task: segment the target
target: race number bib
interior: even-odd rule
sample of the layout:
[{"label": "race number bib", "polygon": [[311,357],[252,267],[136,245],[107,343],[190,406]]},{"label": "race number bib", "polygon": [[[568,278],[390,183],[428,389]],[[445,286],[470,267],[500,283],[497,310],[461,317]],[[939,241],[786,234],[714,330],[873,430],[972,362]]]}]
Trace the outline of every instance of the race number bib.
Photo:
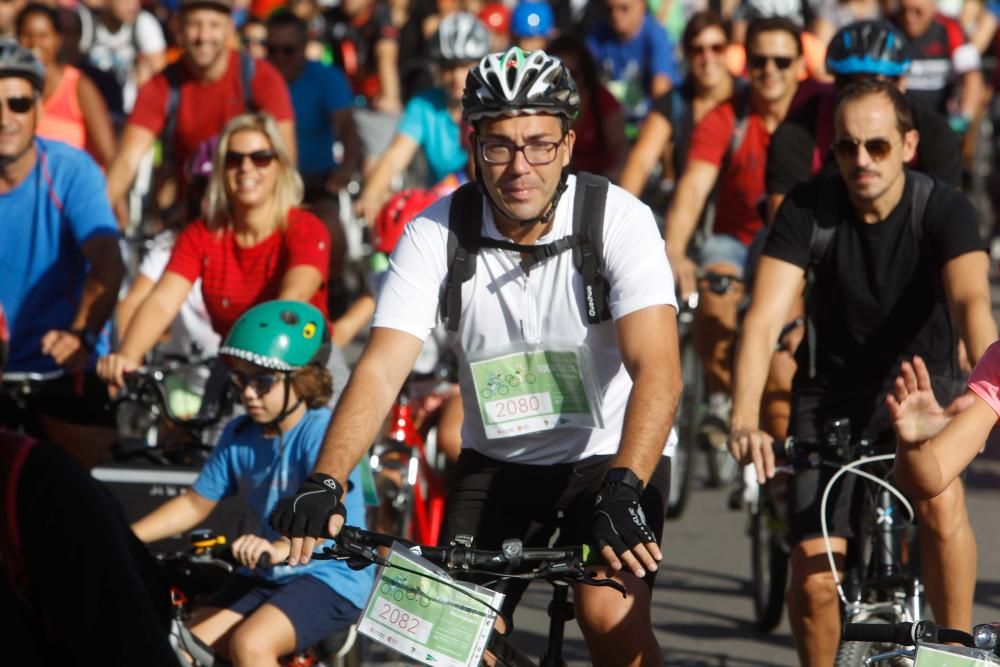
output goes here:
[{"label": "race number bib", "polygon": [[469,364],[487,439],[497,439],[568,427],[588,428],[603,427],[603,420],[600,412],[601,394],[592,360],[585,346],[548,347],[528,347],[521,345],[519,349],[470,356]]}]

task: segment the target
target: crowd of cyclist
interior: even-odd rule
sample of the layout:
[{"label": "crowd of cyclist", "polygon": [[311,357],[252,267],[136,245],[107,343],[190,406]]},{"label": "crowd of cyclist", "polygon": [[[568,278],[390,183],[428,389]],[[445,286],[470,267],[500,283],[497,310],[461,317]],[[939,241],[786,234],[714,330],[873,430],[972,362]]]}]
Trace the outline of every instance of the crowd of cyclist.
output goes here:
[{"label": "crowd of cyclist", "polygon": [[[243,494],[259,525],[233,545],[244,570],[191,620],[194,634],[237,664],[269,664],[357,620],[372,578],[336,562],[309,562],[311,547],[346,520],[363,524],[358,464],[410,368],[433,368],[451,347],[459,363],[440,418],[439,445],[457,470],[445,537],[464,532],[490,543],[519,534],[546,541],[554,527],[532,512],[559,510],[561,540],[594,541],[637,603],[623,606],[600,592],[577,591],[580,622],[595,664],[655,664],[663,659],[652,635],[649,602],[662,532],[671,426],[680,381],[674,311],[697,294],[694,335],[709,394],[700,437],[768,478],[774,473],[772,438],[821,439],[825,420],[849,417],[854,435],[899,448],[896,480],[917,499],[928,600],[940,624],[970,627],[976,551],[959,474],[981,448],[1000,411],[986,248],[977,212],[965,194],[980,126],[989,116],[996,8],[980,1],[940,8],[934,1],[705,4],[632,0],[481,2],[206,0],[31,3],[9,0],[0,5],[0,327],[5,376],[31,380],[30,393],[0,393],[1,489],[12,489],[36,440],[57,443],[87,469],[107,459],[116,433],[110,400],[155,349],[215,357],[202,410],[233,386],[239,404],[192,489],[130,526],[147,543],[197,527],[225,495]],[[791,484],[791,621],[802,664],[831,664],[839,612],[816,523],[823,475],[799,474]],[[503,426],[491,412],[476,368],[537,354],[573,355],[575,394],[591,404],[552,427],[524,417]],[[50,598],[35,597],[16,515],[1,531],[6,592],[43,617]],[[846,483],[837,491],[833,551],[843,559],[858,492]],[[353,226],[363,226],[374,252],[365,281],[352,280],[348,248]],[[32,629],[47,652],[70,651],[55,621]],[[372,324],[367,347],[352,376],[341,351]],[[711,289],[709,275],[731,277],[725,290]],[[500,520],[492,503],[519,508]],[[463,236],[454,219],[483,228]],[[257,568],[264,552],[281,565]],[[510,609],[522,591],[506,587]]]}]

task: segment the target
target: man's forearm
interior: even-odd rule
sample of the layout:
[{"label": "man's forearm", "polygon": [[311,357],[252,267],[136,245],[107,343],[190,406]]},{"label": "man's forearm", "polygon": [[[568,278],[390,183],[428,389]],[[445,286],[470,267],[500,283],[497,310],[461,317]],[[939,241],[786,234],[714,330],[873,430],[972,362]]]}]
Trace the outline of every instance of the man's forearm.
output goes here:
[{"label": "man's forearm", "polygon": [[323,446],[317,459],[315,470],[332,476],[343,482],[365,454],[383,426],[385,418],[399,389],[395,382],[387,378],[375,368],[362,360],[352,373],[351,378],[338,403],[324,438]]},{"label": "man's forearm", "polygon": [[90,271],[85,280],[79,305],[70,328],[75,331],[84,330],[95,332],[99,331],[111,316],[118,301],[119,288],[124,277],[124,268],[119,255],[104,258],[100,263],[92,263]]},{"label": "man's forearm", "polygon": [[737,344],[734,362],[733,385],[733,406],[731,423],[733,431],[741,429],[754,430],[759,428],[760,404],[769,370],[774,343],[769,341],[771,332],[764,328],[753,326],[751,322],[747,322]]},{"label": "man's forearm", "polygon": [[637,373],[627,404],[620,449],[609,467],[625,467],[631,469],[642,481],[648,481],[660,459],[672,426],[680,396],[681,384],[677,373],[670,373],[661,368],[650,368]]},{"label": "man's forearm", "polygon": [[960,329],[961,336],[972,364],[977,363],[987,349],[998,337],[998,329],[992,313],[989,295],[985,296],[971,302],[957,305],[956,320]]}]

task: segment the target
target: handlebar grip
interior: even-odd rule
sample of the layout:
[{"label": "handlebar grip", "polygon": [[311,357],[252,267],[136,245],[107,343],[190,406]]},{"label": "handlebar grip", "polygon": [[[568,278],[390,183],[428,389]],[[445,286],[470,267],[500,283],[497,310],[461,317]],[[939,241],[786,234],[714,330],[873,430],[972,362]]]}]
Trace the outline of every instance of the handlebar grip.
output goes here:
[{"label": "handlebar grip", "polygon": [[257,568],[268,568],[272,566],[271,558],[271,554],[268,552],[263,552],[259,558],[257,564]]},{"label": "handlebar grip", "polygon": [[856,641],[898,644],[904,646],[914,646],[913,631],[913,623],[904,622],[895,624],[877,623],[849,623],[844,625],[842,638],[846,641]]}]

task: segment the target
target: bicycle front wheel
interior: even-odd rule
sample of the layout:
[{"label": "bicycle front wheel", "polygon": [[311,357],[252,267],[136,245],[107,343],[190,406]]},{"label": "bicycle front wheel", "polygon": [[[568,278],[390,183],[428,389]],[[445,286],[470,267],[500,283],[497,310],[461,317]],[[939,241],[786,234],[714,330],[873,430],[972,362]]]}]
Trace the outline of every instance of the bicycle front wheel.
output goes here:
[{"label": "bicycle front wheel", "polygon": [[[780,536],[774,535],[771,526],[772,514],[763,496],[755,511],[751,511],[750,530],[752,554],[752,580],[751,584],[757,629],[763,632],[770,632],[779,624],[782,615],[787,577],[788,557],[781,545]],[[762,488],[761,496],[766,492]]]},{"label": "bicycle front wheel", "polygon": [[689,335],[684,341],[681,352],[681,369],[683,389],[675,420],[678,437],[678,443],[671,461],[671,473],[667,512],[667,518],[675,518],[681,515],[687,502],[690,491],[694,453],[704,396],[704,377],[701,363],[692,341]]}]

